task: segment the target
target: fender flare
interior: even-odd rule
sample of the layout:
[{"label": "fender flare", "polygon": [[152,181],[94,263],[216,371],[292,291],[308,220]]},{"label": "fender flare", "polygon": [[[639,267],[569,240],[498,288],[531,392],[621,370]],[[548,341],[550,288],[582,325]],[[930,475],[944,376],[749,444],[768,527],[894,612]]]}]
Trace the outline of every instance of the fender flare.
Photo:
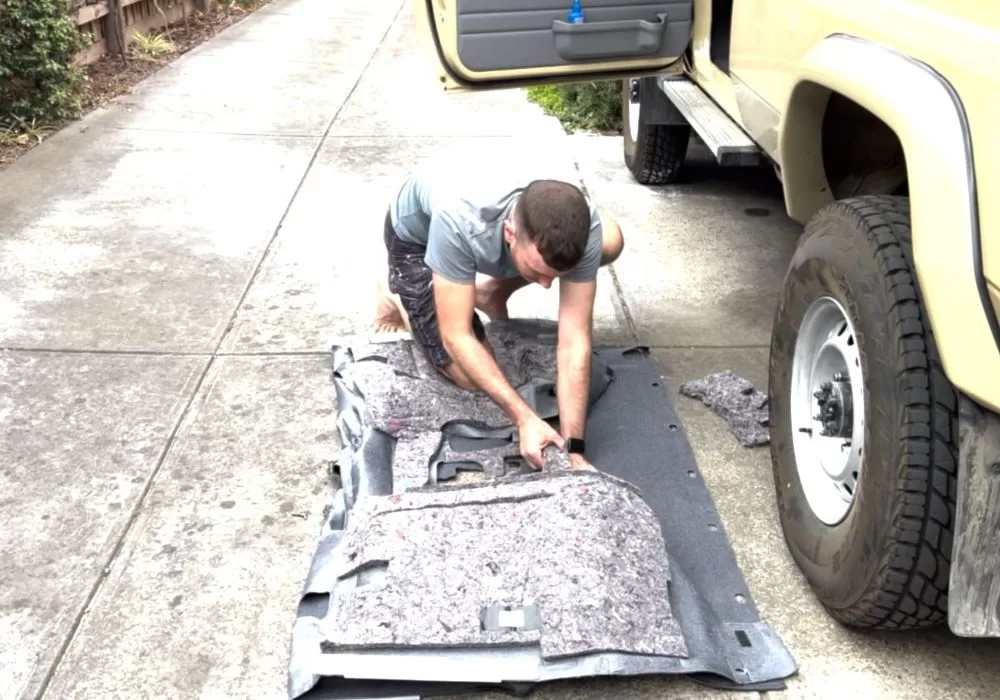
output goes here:
[{"label": "fender flare", "polygon": [[[977,378],[1000,375],[1000,330],[992,306],[983,272],[977,191],[970,129],[962,102],[952,85],[929,65],[868,40],[836,33],[815,44],[800,60],[797,81],[783,110],[779,141],[783,185],[789,216],[803,222],[834,199],[823,168],[821,145],[822,122],[830,92],[837,92],[869,110],[894,130],[903,147],[908,172],[914,264],[924,303],[947,376],[959,390],[988,405],[988,399],[977,394]],[[983,348],[978,362],[967,362],[969,347]]]}]

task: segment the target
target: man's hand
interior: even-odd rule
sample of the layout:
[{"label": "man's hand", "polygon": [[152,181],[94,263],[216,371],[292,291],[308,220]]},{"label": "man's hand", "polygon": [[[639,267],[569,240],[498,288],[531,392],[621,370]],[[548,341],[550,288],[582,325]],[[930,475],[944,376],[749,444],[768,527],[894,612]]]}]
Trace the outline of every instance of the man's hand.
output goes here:
[{"label": "man's hand", "polygon": [[565,449],[565,443],[562,437],[547,423],[533,413],[522,422],[518,424],[519,444],[520,451],[532,468],[539,470],[544,467],[544,460],[542,452],[547,445],[555,445],[561,449]]}]

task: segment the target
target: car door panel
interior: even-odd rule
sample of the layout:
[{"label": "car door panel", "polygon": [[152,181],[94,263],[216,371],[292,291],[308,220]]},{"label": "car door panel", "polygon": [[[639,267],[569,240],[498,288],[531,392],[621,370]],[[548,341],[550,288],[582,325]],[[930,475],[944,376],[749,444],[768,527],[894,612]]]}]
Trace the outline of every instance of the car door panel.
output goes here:
[{"label": "car door panel", "polygon": [[517,79],[544,78],[572,74],[579,78],[616,72],[622,75],[667,68],[683,54],[689,44],[692,20],[692,0],[582,0],[585,22],[572,25],[568,19],[573,0],[415,0],[417,9],[424,14],[423,28],[431,32],[442,67],[457,81],[487,83]]}]

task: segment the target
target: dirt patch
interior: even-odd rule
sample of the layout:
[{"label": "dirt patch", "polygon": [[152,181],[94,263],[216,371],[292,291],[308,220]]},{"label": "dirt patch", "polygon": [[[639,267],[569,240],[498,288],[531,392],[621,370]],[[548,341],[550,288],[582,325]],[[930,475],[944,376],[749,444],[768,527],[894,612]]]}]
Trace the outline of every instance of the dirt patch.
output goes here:
[{"label": "dirt patch", "polygon": [[[134,43],[130,46],[125,60],[118,56],[102,58],[82,68],[88,80],[80,117],[91,112],[117,96],[128,92],[132,87],[158,70],[213,37],[224,29],[242,20],[259,8],[269,4],[272,0],[257,0],[256,2],[219,8],[211,14],[196,13],[183,20],[155,32],[170,40],[170,47],[157,52],[144,51],[142,46]],[[66,122],[17,135],[4,135],[0,130],[0,172],[29,150],[72,122]]]}]

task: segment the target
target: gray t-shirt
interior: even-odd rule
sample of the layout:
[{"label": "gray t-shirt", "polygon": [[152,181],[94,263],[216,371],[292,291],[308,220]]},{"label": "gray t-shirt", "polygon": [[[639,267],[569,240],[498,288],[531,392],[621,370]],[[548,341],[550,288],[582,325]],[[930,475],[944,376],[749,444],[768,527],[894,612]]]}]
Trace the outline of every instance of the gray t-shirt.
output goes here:
[{"label": "gray t-shirt", "polygon": [[[493,165],[489,169],[461,164],[456,167],[438,164],[418,168],[408,177],[390,208],[391,221],[399,238],[426,247],[425,262],[434,271],[451,281],[462,283],[475,282],[476,272],[497,278],[519,276],[503,234],[503,223],[524,187],[534,179],[552,178],[577,183],[557,173],[539,174],[536,169],[524,170]],[[584,256],[575,268],[563,277],[570,281],[589,281],[596,277],[600,264],[602,248],[602,223],[593,201],[588,197],[591,214],[590,232]]]}]

